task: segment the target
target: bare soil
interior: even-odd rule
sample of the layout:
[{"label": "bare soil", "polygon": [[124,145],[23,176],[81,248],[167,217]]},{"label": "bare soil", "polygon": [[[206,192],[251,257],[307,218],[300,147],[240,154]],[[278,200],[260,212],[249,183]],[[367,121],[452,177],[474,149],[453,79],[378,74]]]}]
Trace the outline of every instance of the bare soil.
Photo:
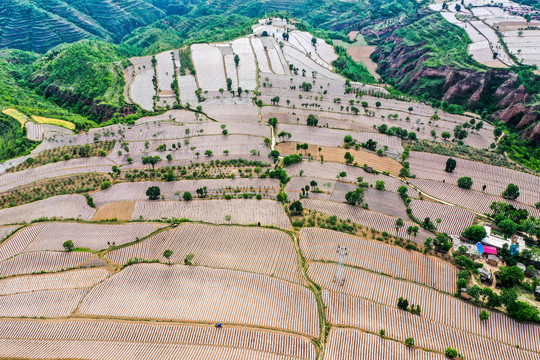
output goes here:
[{"label": "bare soil", "polygon": [[369,56],[376,50],[376,46],[353,46],[348,49],[347,52],[351,57],[355,61],[364,63],[364,64],[372,75],[378,80],[380,79],[380,75],[376,73],[377,65]]},{"label": "bare soil", "polygon": [[119,202],[109,203],[98,208],[96,213],[91,221],[98,221],[116,218],[119,221],[130,221],[133,213],[135,209],[135,201],[121,201]]},{"label": "bare soil", "polygon": [[350,31],[348,35],[350,41],[354,41],[358,35],[359,33],[359,31]]},{"label": "bare soil", "polygon": [[[395,160],[388,157],[379,156],[366,151],[332,147],[328,147],[313,145],[309,145],[307,152],[301,151],[303,155],[309,154],[317,160],[320,160],[320,155],[324,156],[324,162],[345,163],[344,157],[346,152],[350,152],[355,157],[354,161],[360,165],[366,164],[371,167],[379,171],[388,171],[391,175],[398,176],[399,172],[402,167],[400,163]],[[276,150],[285,155],[300,153],[300,151],[296,149],[296,142],[283,142],[276,145]],[[321,148],[321,152],[318,151],[319,147]]]}]

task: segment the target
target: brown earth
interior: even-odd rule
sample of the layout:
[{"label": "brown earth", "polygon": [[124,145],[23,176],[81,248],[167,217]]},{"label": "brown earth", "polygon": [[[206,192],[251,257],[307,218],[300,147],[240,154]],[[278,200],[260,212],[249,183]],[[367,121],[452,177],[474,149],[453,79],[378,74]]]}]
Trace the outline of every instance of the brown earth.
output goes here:
[{"label": "brown earth", "polygon": [[135,201],[121,201],[119,202],[109,203],[98,208],[96,213],[91,221],[98,221],[110,219],[115,219],[115,218],[119,221],[130,221],[133,213],[135,209]]},{"label": "brown earth", "polygon": [[[400,163],[395,160],[388,157],[380,156],[366,151],[332,147],[327,147],[315,145],[309,145],[308,149],[305,153],[302,149],[302,155],[310,154],[317,159],[315,160],[320,160],[320,154],[324,157],[324,162],[345,163],[344,156],[346,152],[350,152],[355,157],[354,161],[360,165],[366,164],[379,171],[388,171],[391,175],[398,176],[399,172],[402,167]],[[287,155],[299,153],[300,151],[296,149],[296,142],[283,142],[276,145],[275,149],[281,153],[279,154]],[[321,153],[317,150],[321,148]]]},{"label": "brown earth", "polygon": [[354,41],[358,35],[359,33],[359,31],[350,31],[348,35],[350,41]]},{"label": "brown earth", "polygon": [[354,46],[347,49],[347,54],[350,55],[353,60],[357,62],[362,62],[367,68],[371,74],[378,80],[380,79],[380,75],[376,73],[377,65],[370,57],[372,53],[376,50],[377,46]]}]

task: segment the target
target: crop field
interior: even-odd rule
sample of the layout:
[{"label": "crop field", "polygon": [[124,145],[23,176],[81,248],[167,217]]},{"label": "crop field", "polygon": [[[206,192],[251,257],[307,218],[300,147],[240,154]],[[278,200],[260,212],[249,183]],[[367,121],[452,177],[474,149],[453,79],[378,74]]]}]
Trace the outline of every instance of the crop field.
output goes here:
[{"label": "crop field", "polygon": [[43,140],[43,134],[44,132],[43,125],[34,123],[29,121],[25,124],[27,131],[27,135],[28,139],[35,141],[39,141]]},{"label": "crop field", "polygon": [[146,57],[134,58],[130,59],[134,67],[134,76],[132,84],[127,84],[129,87],[129,96],[132,101],[140,106],[144,109],[149,111],[153,111],[154,105],[154,101],[153,97],[157,94],[156,93],[152,80],[153,81],[155,74],[150,55]]},{"label": "crop field", "polygon": [[505,199],[478,191],[459,188],[458,186],[453,185],[430,180],[420,179],[411,179],[409,182],[424,192],[439,199],[462,207],[482,214],[486,213],[491,214],[490,206],[492,202],[501,201],[507,202],[517,208],[522,208],[527,210],[532,215],[536,217],[540,215],[540,211],[530,206],[526,206],[519,202]]},{"label": "crop field", "polygon": [[220,88],[227,89],[223,58],[221,51],[216,47],[206,44],[195,44],[191,46],[191,50],[193,61],[196,71],[196,75],[199,87],[208,91],[218,91]]},{"label": "crop field", "polygon": [[196,198],[196,190],[207,186],[208,196],[216,195],[225,192],[233,192],[235,189],[244,190],[243,192],[256,192],[270,190],[274,193],[280,189],[280,185],[279,180],[267,178],[263,179],[251,178],[237,178],[233,179],[186,180],[173,182],[150,182],[124,183],[116,184],[108,189],[98,192],[92,195],[97,206],[113,202],[122,201],[138,201],[147,200],[146,190],[152,186],[156,186],[160,187],[161,193],[165,200],[179,200],[184,192],[189,191]]},{"label": "crop field", "polygon": [[[226,74],[226,77],[231,79],[232,81],[231,86],[231,90],[236,91],[237,91],[238,87],[239,87],[238,82],[238,73],[236,65],[234,61],[234,55],[232,54],[232,50],[229,46],[230,51],[231,49],[231,54],[224,55],[223,57]],[[218,47],[221,49],[224,47]]]},{"label": "crop field", "polygon": [[497,57],[500,61],[509,66],[516,65],[506,52],[496,32],[488,25],[481,21],[470,21],[469,24],[478,30],[488,41],[491,48],[497,52]]},{"label": "crop field", "polygon": [[314,281],[330,291],[365,299],[389,307],[395,307],[399,297],[405,297],[411,304],[420,305],[422,310],[421,317],[425,319],[470,333],[505,343],[519,346],[520,348],[533,351],[540,351],[540,345],[536,340],[540,334],[540,327],[515,321],[497,312],[491,312],[489,321],[483,323],[479,318],[480,308],[459,300],[452,296],[443,294],[419,285],[398,280],[366,271],[349,268],[345,269],[345,282],[342,287],[333,282],[334,274],[333,265],[329,264],[312,263],[309,268],[308,274]]},{"label": "crop field", "polygon": [[[172,121],[180,123],[199,123],[200,121],[195,115],[195,113],[189,111],[183,110],[171,110],[164,113],[157,115],[143,117],[139,119],[135,122],[137,126],[142,124]],[[100,131],[99,129],[95,129],[95,131]],[[91,133],[94,130],[90,130]]]},{"label": "crop field", "polygon": [[[405,206],[400,196],[396,193],[385,191],[376,190],[372,188],[369,188],[365,190],[364,204],[369,204],[369,210],[398,218],[407,219],[408,217]],[[355,185],[338,182],[333,191],[329,200],[339,203],[345,203],[347,193],[356,189],[358,185]]]},{"label": "crop field", "polygon": [[55,178],[68,175],[87,173],[108,173],[115,163],[108,159],[99,157],[101,158],[81,158],[49,164],[36,168],[32,168],[17,172],[5,174],[0,177],[0,192],[4,192],[26,184],[51,178]]},{"label": "crop field", "polygon": [[187,254],[195,254],[192,263],[215,268],[224,268],[268,275],[296,283],[303,284],[303,279],[298,269],[297,256],[291,239],[287,234],[276,230],[257,228],[220,226],[196,224],[185,224],[173,229],[165,231],[134,245],[113,251],[106,255],[110,260],[119,264],[124,264],[130,259],[136,258],[150,260],[157,259],[163,262],[168,262],[163,256],[164,250],[169,249],[173,251],[173,256],[169,259],[173,263],[183,263]]},{"label": "crop field", "polygon": [[[290,222],[284,211],[282,206],[277,202],[269,200],[246,200],[235,199],[231,200],[208,200],[192,201],[188,202],[184,201],[161,201],[157,202],[145,201],[136,201],[135,210],[132,217],[133,220],[144,219],[160,219],[185,218],[195,221],[201,221],[219,224],[256,224],[260,223],[263,226],[273,226],[287,229],[291,228]],[[224,219],[228,215],[230,216],[230,220]]]},{"label": "crop field", "polygon": [[322,63],[317,63],[315,59],[309,57],[301,51],[287,43],[283,48],[283,53],[288,63],[299,69],[299,71],[306,70],[306,75],[312,78],[313,71],[317,73],[317,77],[327,79],[340,80],[341,76],[333,72],[326,67]]},{"label": "crop field", "polygon": [[486,185],[485,193],[500,196],[509,183],[513,183],[519,187],[520,195],[517,199],[518,202],[532,206],[540,200],[538,190],[540,187],[540,177],[535,175],[525,173],[505,168],[462,159],[457,159],[457,165],[455,169],[452,173],[445,172],[445,166],[448,156],[416,152],[411,152],[408,159],[411,168],[411,172],[419,178],[433,180],[455,185],[460,177],[469,176],[473,181],[473,190],[482,191],[483,185]]},{"label": "crop field", "polygon": [[71,130],[75,130],[75,124],[64,120],[48,118],[44,117],[36,116],[32,116],[32,119],[38,123],[43,124],[45,124],[54,125],[66,128]]},{"label": "crop field", "polygon": [[84,269],[53,274],[33,275],[10,278],[0,280],[0,296],[46,290],[60,290],[92,287],[107,278],[110,274],[104,269]]},{"label": "crop field", "polygon": [[385,329],[387,337],[404,342],[406,338],[414,337],[416,346],[426,349],[434,350],[443,353],[448,346],[458,350],[467,359],[475,360],[496,359],[523,360],[534,360],[538,358],[538,353],[533,352],[518,348],[512,343],[510,345],[459,330],[453,327],[444,325],[427,319],[423,316],[417,316],[394,307],[385,306],[360,298],[324,291],[322,296],[327,307],[327,319],[334,324],[350,326],[374,333],[379,333],[380,329]]},{"label": "crop field", "polygon": [[258,67],[261,72],[266,73],[272,73],[271,69],[267,54],[268,48],[265,52],[264,46],[260,38],[254,37],[249,37],[250,41],[256,57]]},{"label": "crop field", "polygon": [[433,221],[440,219],[442,220],[440,224],[435,223],[439,232],[444,232],[448,234],[453,234],[460,235],[464,228],[472,225],[475,215],[468,211],[458,207],[426,201],[418,200],[413,200],[410,205],[414,216],[422,222],[427,216]]},{"label": "crop field", "polygon": [[[385,189],[388,191],[397,192],[397,188],[405,184],[400,181],[392,177],[380,174],[376,175],[376,174],[366,172],[362,168],[340,164],[315,161],[308,162],[304,161],[301,163],[292,165],[286,168],[289,176],[302,177],[315,177],[335,181],[340,173],[345,172],[346,176],[338,179],[343,182],[357,183],[359,177],[362,177],[364,182],[366,182],[374,186],[377,180],[383,180],[385,183]],[[410,197],[417,198],[419,193],[410,187],[409,186],[408,195]],[[302,171],[302,176],[299,175]]]},{"label": "crop field", "polygon": [[157,62],[156,66],[156,70],[158,85],[158,95],[166,94],[167,92],[171,92],[173,91],[171,86],[173,82],[174,69],[174,65],[173,56],[178,60],[178,53],[171,51],[166,51],[155,55]]},{"label": "crop field", "polygon": [[226,124],[239,123],[243,124],[246,123],[259,123],[259,111],[257,107],[251,104],[230,104],[226,105],[205,105],[202,110],[211,118]]},{"label": "crop field", "polygon": [[[149,235],[163,226],[162,224],[148,223],[137,223],[121,225],[103,224],[64,223],[60,222],[58,223],[45,223],[44,227],[38,226],[41,230],[37,234],[33,240],[25,250],[25,252],[45,250],[52,251],[62,251],[64,242],[70,240],[74,242],[75,247],[86,248],[93,250],[99,250],[108,248],[109,244],[121,245],[132,242],[139,238]],[[35,232],[32,225],[18,232],[16,236],[26,237],[26,232]]]},{"label": "crop field", "polygon": [[91,220],[96,211],[87,205],[86,200],[82,195],[62,195],[49,198],[32,203],[15,207],[0,210],[0,225],[28,222],[42,218],[59,218],[74,219]]},{"label": "crop field", "polygon": [[[19,226],[15,225],[11,226],[0,226],[0,246],[2,245],[2,241],[7,237],[13,232],[19,228]],[[1,247],[0,249],[0,255],[2,252]]]},{"label": "crop field", "polygon": [[404,345],[394,341],[386,340],[382,340],[379,336],[352,329],[338,328],[330,330],[327,346],[325,353],[325,359],[332,360],[379,360],[384,353],[384,360],[443,360],[447,359],[445,356],[420,349],[412,349]]},{"label": "crop field", "polygon": [[[509,50],[513,54],[523,63],[529,65],[535,65],[540,66],[540,51],[537,45],[540,40],[540,30],[510,30],[503,32],[504,40],[507,45]],[[526,27],[524,23],[522,26]]]},{"label": "crop field", "polygon": [[16,275],[28,274],[42,272],[54,272],[73,267],[75,267],[88,260],[93,256],[91,253],[77,252],[60,252],[40,251],[36,252],[24,253],[0,262],[0,278]]},{"label": "crop field", "polygon": [[[369,228],[373,228],[379,231],[385,231],[392,235],[396,234],[395,222],[396,218],[386,215],[366,210],[360,207],[347,204],[321,200],[315,200],[305,199],[301,201],[305,208],[330,215],[334,215],[341,219],[345,220],[349,219],[353,222]],[[422,243],[429,237],[434,237],[434,235],[421,228],[416,237],[410,239]],[[415,224],[409,221],[404,221],[405,226],[397,231],[397,235],[404,238],[409,238],[405,230],[410,226],[415,226]]]},{"label": "crop field", "polygon": [[[319,332],[317,308],[315,298],[311,292],[306,288],[266,276],[225,270],[216,270],[199,267],[153,264],[141,264],[128,267],[91,290],[80,308],[82,314],[118,317],[173,319],[202,322],[214,322],[221,321],[225,323],[247,324],[278,329],[285,329],[306,335],[317,336]],[[110,307],[111,301],[117,305]]]},{"label": "crop field", "polygon": [[254,54],[251,45],[249,38],[245,37],[232,41],[232,48],[235,54],[239,56],[240,60],[238,67],[238,86],[245,90],[249,90],[251,91],[257,88],[257,67]]},{"label": "crop field", "polygon": [[21,125],[21,127],[25,125],[25,123],[29,121],[27,116],[19,111],[15,109],[4,109],[3,111],[2,109],[2,113],[11,117],[18,121]]},{"label": "crop field", "polygon": [[266,46],[268,50],[268,56],[273,73],[283,75],[290,75],[289,65],[286,59],[277,42],[274,38],[266,37],[262,37],[261,40],[264,46]]},{"label": "crop field", "polygon": [[71,289],[69,290],[59,290],[41,291],[25,293],[10,295],[0,296],[0,317],[56,317],[67,316],[75,310],[80,302],[87,293],[87,289]]},{"label": "crop field", "polygon": [[[33,240],[37,235],[44,227],[46,223],[36,223],[35,225],[27,227],[22,228],[0,244],[0,261],[8,259],[24,251],[24,250]],[[12,227],[5,227],[8,228],[17,228],[18,226]],[[7,235],[12,231],[4,233]]]},{"label": "crop field", "polygon": [[198,87],[196,77],[193,75],[185,75],[183,76],[178,76],[179,90],[181,100],[184,106],[188,103],[192,105],[198,105],[198,99],[195,93]]},{"label": "crop field", "polygon": [[457,268],[436,258],[405,250],[401,248],[374,241],[364,239],[339,232],[317,228],[305,228],[300,231],[300,246],[304,255],[308,260],[319,261],[336,261],[336,249],[338,245],[344,246],[350,251],[346,259],[346,264],[363,268],[368,270],[419,283],[451,294],[455,293],[455,280],[457,276]]},{"label": "crop field", "polygon": [[100,205],[92,219],[92,221],[99,221],[111,219],[115,219],[118,221],[130,221],[135,208],[135,201],[120,201],[116,202],[110,203],[104,205]]},{"label": "crop field", "polygon": [[292,141],[302,143],[309,143],[324,146],[333,147],[344,146],[344,137],[347,135],[351,135],[357,142],[362,143],[367,141],[370,139],[377,142],[377,147],[382,149],[385,145],[394,153],[400,154],[404,151],[401,145],[401,140],[397,137],[393,137],[381,134],[347,131],[302,125],[278,124],[277,134],[283,131],[290,133],[292,136],[289,141]]},{"label": "crop field", "polygon": [[[78,353],[88,354],[88,351],[95,351],[95,358],[119,359],[134,358],[143,354],[158,359],[168,358],[177,359],[195,359],[201,354],[184,353],[180,350],[196,349],[206,352],[211,348],[205,359],[221,359],[229,355],[235,359],[290,359],[315,360],[315,351],[313,345],[305,338],[260,330],[251,330],[239,328],[228,328],[216,329],[212,326],[189,325],[76,320],[66,321],[38,321],[34,320],[22,321],[2,320],[0,324],[0,337],[2,341],[0,356],[14,357],[16,353],[26,358],[40,357],[40,348],[54,349],[57,358],[79,357]],[[129,350],[138,352],[127,357]],[[110,343],[110,347],[105,347],[105,343]],[[45,353],[45,357],[50,356],[50,353]],[[149,347],[145,347],[142,343],[146,343]]]}]

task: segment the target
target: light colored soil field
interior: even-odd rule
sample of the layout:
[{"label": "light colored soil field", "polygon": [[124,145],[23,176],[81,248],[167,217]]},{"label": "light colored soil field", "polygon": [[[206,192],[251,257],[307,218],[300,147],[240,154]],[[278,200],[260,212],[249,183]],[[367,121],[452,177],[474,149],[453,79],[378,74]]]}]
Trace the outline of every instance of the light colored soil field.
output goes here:
[{"label": "light colored soil field", "polygon": [[[399,297],[404,297],[412,304],[419,304],[422,310],[421,317],[439,324],[508,344],[519,345],[520,348],[539,352],[540,344],[536,340],[540,333],[540,326],[520,323],[511,319],[507,316],[497,312],[491,311],[489,322],[482,322],[478,315],[481,309],[458,299],[450,295],[444,294],[416,284],[394,279],[366,271],[349,268],[345,268],[345,282],[342,287],[333,282],[335,265],[330,264],[312,263],[308,271],[309,277],[324,288],[334,292],[365,299],[395,309]],[[399,326],[404,330],[408,328]]]},{"label": "light colored soil field", "polygon": [[[0,227],[0,245],[4,239],[10,234],[14,231],[20,227],[15,225],[13,226],[4,226]],[[0,252],[1,254],[1,249]]]},{"label": "light colored soil field", "polygon": [[457,268],[436,258],[405,250],[399,247],[388,245],[381,242],[369,240],[335,231],[317,228],[307,228],[300,231],[300,246],[305,257],[310,260],[337,261],[336,251],[338,245],[345,246],[350,254],[345,259],[346,264],[363,268],[368,270],[419,283],[443,291],[454,294],[456,285]]},{"label": "light colored soil field", "polygon": [[[313,345],[305,338],[268,331],[226,327],[217,330],[214,326],[168,324],[147,322],[141,323],[115,321],[75,320],[26,320],[22,321],[2,320],[0,324],[0,356],[29,358],[36,357],[77,358],[84,357],[116,360],[121,359],[136,358],[142,356],[157,359],[193,359],[197,358],[212,359],[260,359],[287,360],[291,359],[314,360],[316,355]],[[198,350],[200,353],[192,353],[191,349]]]},{"label": "light colored soil field", "polygon": [[348,35],[350,41],[354,41],[359,34],[359,31],[350,31]]},{"label": "light colored soil field", "polygon": [[[402,341],[410,337],[414,337],[416,346],[437,351],[443,354],[447,347],[455,348],[467,359],[475,360],[496,359],[527,360],[534,360],[538,358],[538,353],[516,348],[513,341],[509,345],[459,330],[453,327],[444,325],[399,309],[393,306],[385,306],[360,298],[323,291],[323,298],[327,308],[327,318],[330,323],[350,326],[374,333],[379,333],[380,329],[385,329],[387,337]],[[479,315],[475,314],[474,319],[478,319]],[[443,312],[449,312],[446,308]]]},{"label": "light colored soil field", "polygon": [[6,277],[14,275],[37,273],[42,271],[49,272],[53,272],[77,266],[91,258],[92,254],[81,252],[60,252],[40,251],[38,252],[24,253],[0,262],[0,277]]},{"label": "light colored soil field", "polygon": [[107,278],[110,274],[104,269],[84,269],[52,274],[48,274],[21,276],[0,280],[0,296],[13,294],[47,290],[58,290],[82,288],[87,288],[93,286]]},{"label": "light colored soil field", "polygon": [[74,219],[91,220],[95,213],[95,210],[87,205],[86,200],[83,195],[61,195],[38,201],[28,204],[0,210],[0,225],[27,222],[41,218],[57,218]]},{"label": "light colored soil field", "polygon": [[[255,200],[234,199],[230,200],[207,200],[185,201],[136,201],[135,210],[132,216],[132,220],[145,219],[170,219],[175,218],[180,219],[185,218],[195,221],[200,221],[209,222],[217,224],[256,224],[260,223],[263,227],[271,225],[285,229],[291,229],[290,222],[283,209],[281,204],[275,201],[267,200]],[[226,220],[227,215],[231,216],[230,220]]]},{"label": "light colored soil field", "polygon": [[152,82],[155,72],[151,62],[152,58],[150,55],[145,57],[138,57],[130,58],[134,69],[134,78],[128,91],[130,99],[135,103],[139,105],[144,109],[152,112],[154,107],[154,102],[153,98],[156,94],[155,88]]},{"label": "light colored soil field", "polygon": [[260,228],[219,226],[196,224],[185,224],[176,228],[162,232],[137,244],[119,249],[107,254],[107,258],[119,264],[124,264],[130,259],[136,258],[149,260],[158,259],[162,262],[168,262],[162,255],[167,248],[175,252],[169,260],[173,263],[183,263],[187,254],[195,255],[191,263],[216,268],[223,268],[247,271],[267,275],[302,284],[305,283],[298,269],[297,256],[291,238],[286,234],[280,231]]},{"label": "light colored soil field", "polygon": [[[335,215],[339,218],[345,220],[349,219],[353,222],[364,226],[368,228],[373,228],[379,231],[385,231],[392,235],[396,234],[395,222],[396,218],[386,215],[365,210],[359,207],[343,203],[344,204],[329,201],[305,199],[302,202],[304,208],[317,211],[329,215]],[[434,235],[421,228],[416,237],[410,239],[419,243],[423,243],[428,237],[434,237]],[[404,220],[405,226],[398,231],[397,235],[405,238],[409,238],[405,230],[410,226],[414,226],[417,224]]]},{"label": "light colored soil field", "polygon": [[25,126],[27,130],[27,138],[34,141],[39,141],[43,140],[43,136],[44,130],[43,125],[34,123],[29,121],[25,122]]},{"label": "light colored soil field", "polygon": [[[137,238],[142,238],[149,235],[153,232],[164,226],[164,224],[150,223],[137,223],[121,225],[111,224],[88,224],[65,222],[60,223],[47,223],[43,226],[38,226],[40,229],[33,240],[24,251],[27,252],[44,250],[53,251],[64,251],[63,244],[65,241],[72,240],[75,247],[84,248],[95,250],[106,249],[115,242],[117,246],[136,241]],[[34,226],[29,226],[18,232],[15,236],[27,237],[26,232],[37,233],[33,229]]]},{"label": "light colored soil field", "polygon": [[[383,157],[370,153],[366,151],[332,147],[327,147],[315,145],[309,145],[307,153],[319,159],[322,154],[325,162],[339,163],[344,164],[345,162],[344,156],[346,152],[350,152],[355,157],[355,161],[360,165],[367,164],[377,170],[381,171],[387,171],[392,175],[397,176],[402,166],[395,160],[388,157]],[[296,142],[284,142],[278,144],[275,149],[284,155],[296,154],[301,151],[296,150]],[[322,147],[321,153],[317,150]],[[302,149],[301,154],[305,153]]]},{"label": "light colored soil field", "polygon": [[41,291],[17,294],[12,295],[0,296],[0,317],[57,317],[66,316],[72,313],[77,307],[80,302],[87,293],[87,289],[77,289],[73,290],[61,290]]},{"label": "light colored soil field", "polygon": [[37,122],[41,124],[47,124],[59,126],[72,130],[75,130],[75,124],[72,123],[64,120],[55,119],[37,116],[32,116],[32,119]]},{"label": "light colored soil field", "polygon": [[196,69],[196,75],[198,84],[203,90],[214,91],[218,91],[220,88],[227,89],[223,59],[221,51],[215,47],[205,44],[195,44],[191,46],[191,52],[194,65]]},{"label": "light colored soil field", "polygon": [[444,179],[446,184],[450,184],[457,185],[458,178],[466,176],[471,177],[473,181],[473,190],[482,191],[483,184],[487,186],[484,192],[491,195],[500,196],[509,183],[513,183],[519,187],[520,191],[520,195],[517,199],[517,201],[527,205],[534,206],[540,199],[538,191],[540,188],[540,177],[535,175],[525,173],[505,168],[462,159],[457,159],[457,164],[455,170],[451,173],[445,172],[445,166],[448,156],[416,152],[412,152],[408,159],[411,169],[411,173],[422,179],[436,180],[442,182]]},{"label": "light colored soil field", "polygon": [[[319,329],[317,308],[315,298],[307,288],[265,276],[226,270],[214,270],[201,267],[154,264],[131,265],[94,288],[85,299],[80,309],[81,314],[108,316],[117,316],[134,318],[175,319],[189,321],[247,324],[278,329],[285,329],[312,336],[318,336]],[[111,302],[117,305],[110,306]]]},{"label": "light colored soil field", "polygon": [[[424,221],[425,217],[429,217],[431,221],[435,223],[439,232],[444,232],[448,234],[453,234],[460,235],[464,228],[469,227],[473,223],[475,216],[474,214],[461,208],[442,204],[429,201],[413,200],[410,205],[414,216],[421,221]],[[443,221],[439,224],[435,222],[438,218]]]},{"label": "light colored soil field", "polygon": [[21,127],[24,126],[27,121],[29,121],[28,117],[24,114],[15,109],[5,109],[1,112],[17,120],[21,125]]},{"label": "light colored soil field", "polygon": [[425,351],[420,349],[412,349],[395,341],[383,340],[379,336],[352,329],[335,328],[331,330],[328,339],[327,347],[325,353],[325,359],[332,360],[374,360],[379,359],[382,353],[385,360],[443,360],[448,359],[443,355]]},{"label": "light colored soil field", "polygon": [[380,79],[380,75],[376,72],[377,64],[369,57],[375,50],[377,46],[362,46],[360,47],[356,46],[352,46],[347,50],[347,54],[349,54],[353,60],[358,62],[362,62],[373,76],[378,80]]},{"label": "light colored soil field", "polygon": [[94,216],[93,215],[92,221],[98,221],[110,219],[116,219],[120,221],[130,221],[132,217],[133,213],[135,209],[135,201],[120,201],[118,202],[109,203],[98,208]]},{"label": "light colored soil field", "polygon": [[2,243],[0,245],[0,261],[8,259],[24,251],[24,250],[32,241],[43,228],[45,225],[45,223],[37,223],[35,225],[23,228],[15,233],[7,239]]}]

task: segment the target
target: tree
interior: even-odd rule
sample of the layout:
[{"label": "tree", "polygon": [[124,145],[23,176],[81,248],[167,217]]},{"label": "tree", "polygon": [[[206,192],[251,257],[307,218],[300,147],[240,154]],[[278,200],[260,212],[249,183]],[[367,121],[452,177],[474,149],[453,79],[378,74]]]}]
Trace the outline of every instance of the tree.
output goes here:
[{"label": "tree", "polygon": [[519,187],[516,185],[512,183],[511,182],[503,192],[502,195],[505,198],[513,200],[517,199],[520,195]]},{"label": "tree", "polygon": [[350,152],[346,152],[344,156],[345,160],[346,160],[346,164],[352,164],[354,160],[354,157]]},{"label": "tree", "polygon": [[161,161],[161,160],[160,156],[156,156],[158,155],[154,156],[144,156],[142,157],[142,161],[143,165],[151,165],[153,170],[155,169],[155,165]]},{"label": "tree", "polygon": [[301,202],[297,200],[292,203],[291,204],[289,208],[289,209],[293,215],[298,215],[302,214],[303,210],[303,206]]},{"label": "tree", "polygon": [[102,191],[107,189],[111,186],[111,182],[108,180],[106,180],[102,182],[100,186]]},{"label": "tree", "polygon": [[276,117],[272,117],[268,119],[268,124],[274,128],[275,130],[278,122],[278,121]]},{"label": "tree", "polygon": [[360,187],[359,187],[353,191],[348,192],[345,196],[347,203],[351,205],[357,205],[361,204],[364,200],[364,189]]},{"label": "tree", "polygon": [[517,285],[520,285],[525,277],[524,272],[518,267],[514,265],[509,267],[501,267],[499,271],[496,275],[497,279],[497,284],[502,288],[512,288]]},{"label": "tree", "polygon": [[213,156],[213,152],[210,150],[206,150],[204,154],[209,157]]},{"label": "tree", "polygon": [[375,186],[376,189],[379,190],[385,190],[385,182],[382,180],[377,180]]},{"label": "tree", "polygon": [[519,225],[512,220],[507,218],[498,223],[497,225],[502,231],[505,235],[510,236],[515,233]]},{"label": "tree", "polygon": [[468,135],[468,131],[464,129],[463,125],[457,125],[454,129],[454,136],[457,140],[461,140],[465,139]]},{"label": "tree", "polygon": [[187,201],[191,201],[193,198],[192,194],[189,192],[187,191],[183,193],[183,200]]},{"label": "tree", "polygon": [[489,319],[490,315],[490,313],[486,310],[482,310],[481,312],[480,310],[479,317],[481,321],[487,321]]},{"label": "tree", "polygon": [[403,220],[400,218],[398,218],[395,223],[396,234],[400,233],[399,232],[399,228],[400,229],[405,225]]},{"label": "tree", "polygon": [[398,187],[397,191],[400,195],[402,198],[406,198],[408,195],[408,188],[404,185],[402,185]]},{"label": "tree", "polygon": [[457,163],[455,159],[451,158],[448,158],[446,162],[445,171],[451,173],[452,173],[456,167]]},{"label": "tree", "polygon": [[493,131],[493,133],[496,139],[497,138],[501,136],[503,132],[501,128],[496,127]]},{"label": "tree", "polygon": [[314,37],[312,37],[311,42],[313,46],[315,46],[317,42],[317,39]]},{"label": "tree", "polygon": [[169,162],[173,160],[173,158],[171,154],[167,154],[166,158]]},{"label": "tree", "polygon": [[397,304],[398,308],[402,309],[403,310],[407,310],[409,305],[409,304],[408,300],[402,297],[400,297]]},{"label": "tree", "polygon": [[170,258],[173,254],[173,251],[168,249],[164,251],[163,255],[168,261],[169,265],[171,264],[170,259]]},{"label": "tree", "polygon": [[230,91],[232,90],[232,86],[233,82],[231,78],[227,78],[226,82],[227,84],[227,90]]},{"label": "tree", "polygon": [[461,234],[461,236],[474,242],[478,242],[485,238],[487,235],[487,233],[483,226],[477,225],[472,225],[466,228],[465,228]]},{"label": "tree", "polygon": [[454,359],[458,357],[459,355],[458,351],[456,349],[448,347],[445,351],[445,356],[451,359]]},{"label": "tree", "polygon": [[410,176],[410,170],[404,167],[402,168],[401,168],[398,175],[402,178],[406,178]]},{"label": "tree", "polygon": [[379,101],[377,101],[375,105],[376,105],[377,109],[378,108],[381,106],[381,102]]},{"label": "tree", "polygon": [[151,200],[157,200],[160,198],[161,194],[160,188],[157,186],[152,186],[147,189],[146,194],[149,198]]},{"label": "tree", "polygon": [[195,255],[191,253],[187,255],[186,256],[184,259],[184,264],[187,265],[192,265],[192,261]]},{"label": "tree", "polygon": [[283,166],[286,167],[296,163],[302,162],[302,158],[301,155],[297,154],[290,154],[292,155],[288,155],[283,158]]},{"label": "tree", "polygon": [[63,243],[63,245],[64,249],[69,252],[70,250],[71,252],[74,247],[74,244],[72,240],[68,240]]},{"label": "tree", "polygon": [[234,61],[236,66],[238,67],[239,66],[240,58],[238,54],[237,53],[234,57]]},{"label": "tree", "polygon": [[447,253],[452,247],[453,242],[452,244],[451,238],[448,234],[444,233],[440,232],[442,233],[438,233],[433,241],[433,245],[435,246],[436,250],[443,253]]},{"label": "tree", "polygon": [[318,122],[318,118],[314,115],[313,114],[309,114],[307,118],[307,125],[310,126],[317,126]]},{"label": "tree", "polygon": [[460,188],[469,189],[471,189],[473,182],[471,178],[469,177],[462,177],[458,179],[457,184]]},{"label": "tree", "polygon": [[415,342],[413,337],[410,337],[405,340],[405,345],[409,347],[411,347],[415,345]]},{"label": "tree", "polygon": [[441,137],[445,140],[448,140],[451,136],[451,135],[448,131],[444,131],[441,133]]}]

